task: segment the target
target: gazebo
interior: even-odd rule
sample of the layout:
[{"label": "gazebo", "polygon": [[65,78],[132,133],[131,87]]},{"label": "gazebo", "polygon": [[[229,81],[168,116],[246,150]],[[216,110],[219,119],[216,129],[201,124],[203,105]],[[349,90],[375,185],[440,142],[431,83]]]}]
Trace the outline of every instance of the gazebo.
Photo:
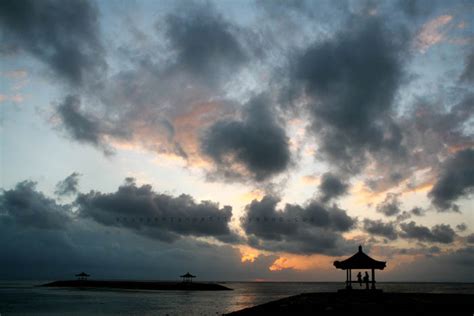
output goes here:
[{"label": "gazebo", "polygon": [[378,261],[372,258],[365,254],[362,250],[362,246],[359,246],[359,251],[348,259],[341,261],[335,261],[334,266],[338,269],[346,270],[346,289],[352,289],[352,284],[358,281],[352,281],[352,269],[371,269],[372,274],[371,283],[371,289],[375,289],[375,269],[383,270],[386,266],[386,262],[382,261]]},{"label": "gazebo", "polygon": [[193,278],[197,277],[193,275],[188,272],[186,274],[179,276],[183,279],[182,282],[186,283],[190,283],[192,282],[192,278]]},{"label": "gazebo", "polygon": [[79,280],[87,280],[87,279],[90,275],[84,272],[82,272],[80,273],[75,275],[78,279]]}]

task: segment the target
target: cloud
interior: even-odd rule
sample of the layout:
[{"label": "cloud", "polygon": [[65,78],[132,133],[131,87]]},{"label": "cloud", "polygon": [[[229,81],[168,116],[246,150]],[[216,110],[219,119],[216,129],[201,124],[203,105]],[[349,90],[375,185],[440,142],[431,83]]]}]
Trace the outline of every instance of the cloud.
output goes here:
[{"label": "cloud", "polygon": [[104,129],[104,125],[98,118],[91,114],[85,113],[81,110],[81,100],[79,96],[75,95],[67,95],[64,99],[57,107],[57,114],[61,121],[61,127],[65,129],[65,130],[71,138],[79,142],[92,144],[97,147],[102,149],[106,154],[110,154],[111,150],[105,142],[103,138],[106,132]]},{"label": "cloud", "polygon": [[313,254],[317,253],[335,255],[343,254],[355,247],[352,241],[345,240],[340,233],[348,231],[354,227],[355,219],[351,218],[345,211],[335,207],[328,207],[316,201],[312,201],[304,207],[298,205],[286,204],[283,210],[277,210],[276,206],[279,201],[277,198],[267,195],[259,201],[253,200],[246,208],[246,214],[242,226],[249,239],[249,245],[255,248],[272,251],[281,251],[299,254]]},{"label": "cloud", "polygon": [[470,82],[474,82],[474,53],[471,53],[467,55],[465,61],[465,67],[461,76],[461,78],[460,76],[461,81],[469,83]]},{"label": "cloud", "polygon": [[412,221],[408,223],[401,223],[400,226],[401,230],[400,236],[410,239],[414,239],[419,241],[430,242],[435,242],[448,244],[453,242],[456,234],[450,225],[442,224],[433,226],[431,229],[425,226],[417,225]]},{"label": "cloud", "polygon": [[474,244],[474,234],[471,234],[466,237],[466,241],[471,244]]},{"label": "cloud", "polygon": [[453,17],[454,16],[448,15],[442,15],[424,24],[418,34],[414,40],[414,45],[420,52],[425,53],[430,47],[439,43],[443,41],[445,37],[447,31],[445,28],[447,24],[449,24]]},{"label": "cloud", "polygon": [[460,232],[463,232],[467,230],[468,226],[464,223],[459,223],[461,224],[456,225],[456,230]]},{"label": "cloud", "polygon": [[171,45],[172,50],[176,52],[177,58],[176,62],[177,67],[185,69],[189,73],[196,77],[196,79],[203,78],[212,82],[218,82],[222,77],[233,73],[246,61],[247,57],[242,46],[236,37],[235,33],[238,33],[238,29],[224,19],[210,4],[204,5],[191,4],[179,13],[170,14],[166,17],[165,24],[165,33]]},{"label": "cloud", "polygon": [[398,238],[398,235],[396,227],[394,223],[392,222],[385,223],[380,220],[371,220],[367,218],[363,220],[363,229],[370,234],[387,238],[391,240],[394,240]]},{"label": "cloud", "polygon": [[467,196],[473,192],[474,184],[474,149],[468,148],[457,152],[444,163],[438,179],[429,194],[433,204],[437,207],[439,211],[458,210],[454,202],[461,197]]},{"label": "cloud", "polygon": [[23,102],[24,98],[24,96],[20,94],[8,95],[0,94],[0,103],[6,102],[10,101],[15,103],[19,103]]},{"label": "cloud", "polygon": [[[286,170],[290,163],[290,154],[287,134],[275,116],[271,107],[271,102],[267,97],[260,95],[250,100],[244,109],[242,120],[221,120],[212,125],[204,134],[201,141],[201,150],[217,164],[218,172],[226,177],[246,177],[248,172],[256,181],[262,181]],[[242,166],[245,170],[241,172]]]},{"label": "cloud", "polygon": [[425,211],[421,208],[419,207],[415,207],[413,208],[408,212],[411,214],[417,216],[421,216],[425,215]]},{"label": "cloud", "polygon": [[321,197],[320,198],[323,203],[325,203],[331,200],[339,197],[347,193],[348,188],[348,184],[335,175],[331,173],[324,173],[319,187]]},{"label": "cloud", "polygon": [[412,217],[412,213],[410,212],[404,211],[402,212],[398,215],[397,216],[395,221],[398,222],[396,223],[402,222],[406,220],[411,218]]},{"label": "cloud", "polygon": [[60,196],[64,196],[75,195],[77,192],[78,194],[79,177],[82,175],[76,172],[73,172],[73,173],[61,181],[56,184],[55,194]]},{"label": "cloud", "polygon": [[229,205],[220,208],[218,204],[210,201],[202,201],[197,204],[191,196],[183,194],[177,197],[155,192],[150,185],[137,186],[132,178],[128,178],[122,186],[114,193],[103,193],[94,191],[84,194],[78,194],[75,203],[78,208],[79,216],[92,219],[103,225],[130,229],[136,233],[167,242],[172,242],[184,236],[213,237],[224,242],[236,242],[238,238],[230,229],[229,225],[232,215],[232,209]]},{"label": "cloud", "polygon": [[[395,269],[387,271],[387,277],[393,280],[417,280],[425,282],[448,282],[455,279],[464,280],[471,280],[474,276],[472,269],[474,262],[474,247],[470,246],[466,246],[459,248],[441,250],[437,246],[414,248],[402,249],[393,247],[394,253],[385,255],[389,264],[392,264],[391,258],[401,264]],[[402,263],[404,255],[408,260]]]},{"label": "cloud", "polygon": [[18,182],[14,189],[5,190],[0,193],[0,222],[6,224],[15,222],[20,224],[25,227],[38,229],[51,230],[64,229],[68,223],[72,221],[72,215],[68,206],[59,204],[54,200],[47,197],[41,192],[36,190],[36,182],[28,181]]},{"label": "cloud", "polygon": [[402,11],[408,16],[414,18],[427,15],[432,12],[435,7],[437,6],[438,2],[431,0],[427,1],[423,0],[399,0],[398,5]]},{"label": "cloud", "polygon": [[92,79],[100,74],[106,68],[105,53],[99,35],[99,14],[96,5],[90,1],[74,0],[63,1],[59,0],[50,0],[39,2],[33,0],[15,1],[5,0],[0,5],[0,23],[3,44],[14,51],[24,51],[46,64],[57,74],[73,85],[80,85],[87,79]]},{"label": "cloud", "polygon": [[[409,219],[413,216],[420,217],[425,215],[427,211],[419,207],[415,207],[408,211],[402,211],[400,214],[399,203],[397,198],[395,204],[387,204],[383,202],[378,205],[378,207],[381,206],[381,212],[384,213],[384,211],[390,213],[397,210],[398,208],[399,212],[397,214],[395,221],[397,223],[399,223]],[[390,216],[390,215],[385,214],[385,215]]]},{"label": "cloud", "polygon": [[392,107],[394,96],[402,80],[406,37],[405,30],[389,31],[377,17],[370,17],[362,21],[354,17],[346,27],[351,30],[338,33],[331,39],[313,44],[294,60],[292,75],[295,85],[293,89],[297,91],[302,88],[305,96],[309,97],[307,108],[313,119],[312,131],[319,140],[320,155],[344,172],[356,173],[366,164],[367,155],[383,151],[398,156],[404,151],[401,147],[401,132],[392,118]]},{"label": "cloud", "polygon": [[399,198],[400,194],[391,193],[387,193],[385,198],[383,202],[379,203],[376,207],[377,212],[384,214],[386,216],[393,216],[399,214],[401,210],[400,209],[401,201],[400,203]]}]

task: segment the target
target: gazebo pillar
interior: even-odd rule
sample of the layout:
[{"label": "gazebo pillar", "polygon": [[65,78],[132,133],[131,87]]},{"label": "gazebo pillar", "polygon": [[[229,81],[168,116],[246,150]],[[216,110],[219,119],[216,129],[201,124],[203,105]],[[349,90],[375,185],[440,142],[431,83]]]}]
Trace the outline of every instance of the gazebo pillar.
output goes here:
[{"label": "gazebo pillar", "polygon": [[351,269],[346,269],[346,289],[352,289],[352,284]]},{"label": "gazebo pillar", "polygon": [[376,288],[375,285],[375,269],[372,268],[372,284],[371,289],[375,289]]}]

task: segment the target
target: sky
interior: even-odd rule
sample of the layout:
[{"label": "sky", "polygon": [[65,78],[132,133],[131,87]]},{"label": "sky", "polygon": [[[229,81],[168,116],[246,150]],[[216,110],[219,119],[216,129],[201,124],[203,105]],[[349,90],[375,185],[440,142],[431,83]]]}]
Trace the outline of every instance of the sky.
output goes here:
[{"label": "sky", "polygon": [[83,270],[97,278],[160,279],[173,280],[188,270],[202,280],[283,281],[342,281],[345,275],[332,264],[355,253],[359,244],[373,258],[387,262],[387,268],[376,276],[383,281],[474,281],[474,20],[473,1],[392,0],[388,1],[243,1],[165,1],[7,0],[0,2],[0,249],[2,256],[0,279],[65,279]]}]

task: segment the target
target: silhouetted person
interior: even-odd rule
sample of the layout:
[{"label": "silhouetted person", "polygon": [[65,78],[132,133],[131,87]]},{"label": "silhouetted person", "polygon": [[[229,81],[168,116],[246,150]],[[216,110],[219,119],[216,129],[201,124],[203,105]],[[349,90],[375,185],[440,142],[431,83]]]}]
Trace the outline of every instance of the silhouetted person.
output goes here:
[{"label": "silhouetted person", "polygon": [[361,288],[362,285],[362,281],[363,283],[362,279],[362,275],[360,271],[357,275],[357,280]]},{"label": "silhouetted person", "polygon": [[366,289],[369,289],[369,275],[367,271],[366,271],[364,276],[363,279],[363,280],[366,285]]}]

